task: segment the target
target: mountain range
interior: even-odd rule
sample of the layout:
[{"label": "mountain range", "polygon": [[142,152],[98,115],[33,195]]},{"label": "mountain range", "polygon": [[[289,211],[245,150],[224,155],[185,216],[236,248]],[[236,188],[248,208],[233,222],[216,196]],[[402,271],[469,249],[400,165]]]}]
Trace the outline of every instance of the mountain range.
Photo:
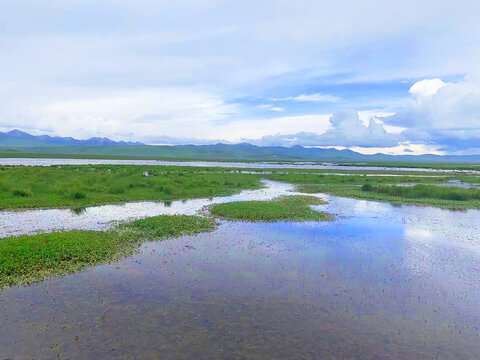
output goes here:
[{"label": "mountain range", "polygon": [[35,136],[19,130],[13,130],[8,132],[0,132],[0,146],[14,146],[19,147],[42,146],[119,146],[142,145],[141,143],[118,141],[118,142],[107,138],[95,137],[85,140],[80,140],[69,137],[57,137],[59,136],[52,137],[48,135],[39,135]]},{"label": "mountain range", "polygon": [[0,156],[17,157],[27,156],[46,157],[50,156],[57,157],[133,158],[146,159],[164,159],[234,161],[313,161],[352,162],[433,163],[480,164],[480,155],[435,155],[431,154],[421,155],[393,155],[381,154],[367,155],[349,150],[326,149],[320,148],[307,148],[300,146],[287,147],[275,146],[258,146],[247,143],[231,144],[220,143],[211,145],[179,145],[173,146],[147,145],[137,142],[114,141],[107,138],[92,138],[85,140],[80,140],[69,137],[51,137],[47,135],[34,136],[18,130],[13,130],[6,133],[0,133]]}]

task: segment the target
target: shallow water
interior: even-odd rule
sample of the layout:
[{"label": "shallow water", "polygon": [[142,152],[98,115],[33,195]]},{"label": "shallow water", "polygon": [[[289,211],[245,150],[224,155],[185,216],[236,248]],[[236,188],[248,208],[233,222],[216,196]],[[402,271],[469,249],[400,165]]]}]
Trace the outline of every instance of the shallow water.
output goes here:
[{"label": "shallow water", "polygon": [[480,184],[475,184],[471,183],[463,182],[459,180],[451,180],[446,183],[440,184],[438,185],[443,186],[447,186],[464,188],[468,189],[473,188],[480,189]]},{"label": "shallow water", "polygon": [[41,209],[10,211],[0,211],[0,238],[25,234],[43,233],[61,230],[106,230],[117,222],[161,215],[195,215],[204,207],[212,204],[236,201],[269,200],[282,195],[291,195],[294,185],[265,180],[261,180],[266,187],[256,190],[246,190],[232,196],[218,197],[203,199],[182,200],[165,202],[146,201],[136,202],[128,202],[123,204],[88,207],[80,209]]},{"label": "shallow water", "polygon": [[12,288],[0,294],[0,358],[73,359],[234,359],[309,358],[350,359],[480,359],[480,211],[472,210],[455,212],[427,207],[395,206],[383,203],[326,196],[330,203],[315,207],[336,215],[336,221],[324,223],[257,223],[223,222],[215,232],[144,244],[137,255],[114,264],[99,266],[80,273],[50,280],[28,287]]},{"label": "shallow water", "polygon": [[286,168],[297,169],[350,170],[375,171],[398,171],[421,172],[458,173],[480,174],[480,171],[474,170],[458,170],[440,169],[418,168],[394,167],[366,166],[344,165],[340,165],[329,163],[315,163],[303,162],[283,163],[261,162],[225,162],[203,161],[173,161],[151,160],[123,160],[101,159],[60,159],[38,158],[0,158],[0,166],[8,165],[15,166],[43,166],[66,165],[152,165],[175,166],[212,167],[237,168],[266,169],[282,169]]},{"label": "shallow water", "polygon": [[[460,180],[449,180],[448,182],[440,183],[434,183],[433,185],[448,187],[453,187],[467,189],[480,189],[480,184],[475,184],[463,182]],[[398,183],[394,185],[401,186],[411,187],[414,186],[418,185],[421,183]]]}]

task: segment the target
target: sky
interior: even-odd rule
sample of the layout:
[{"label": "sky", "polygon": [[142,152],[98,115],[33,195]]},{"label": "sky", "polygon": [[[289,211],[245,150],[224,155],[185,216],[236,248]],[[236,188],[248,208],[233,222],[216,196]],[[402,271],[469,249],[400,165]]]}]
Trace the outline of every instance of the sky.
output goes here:
[{"label": "sky", "polygon": [[249,142],[257,145],[306,146],[348,148],[365,153],[416,154],[480,154],[480,0],[410,0],[398,1],[372,0],[298,1],[144,0],[51,0],[44,2],[20,0],[0,0],[0,131],[21,130],[31,133],[84,139],[96,136],[155,144],[196,144]]}]

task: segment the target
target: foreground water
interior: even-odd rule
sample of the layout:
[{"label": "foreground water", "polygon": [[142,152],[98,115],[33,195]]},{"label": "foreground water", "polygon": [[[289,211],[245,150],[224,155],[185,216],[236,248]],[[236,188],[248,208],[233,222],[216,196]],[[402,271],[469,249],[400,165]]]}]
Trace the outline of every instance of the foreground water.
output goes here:
[{"label": "foreground water", "polygon": [[443,169],[421,168],[395,167],[342,165],[331,163],[291,162],[286,163],[276,162],[243,162],[199,161],[174,161],[152,160],[124,160],[102,159],[66,159],[44,158],[0,158],[0,166],[48,166],[71,165],[149,165],[172,166],[214,167],[233,168],[268,169],[282,169],[286,168],[293,169],[341,170],[381,171],[397,171],[420,172],[457,173],[466,173],[474,175],[479,175],[480,171],[476,170],[459,170]]},{"label": "foreground water", "polygon": [[28,287],[11,288],[0,294],[0,358],[25,359],[215,359],[290,359],[294,358],[363,359],[480,359],[480,212],[476,210],[456,212],[441,209],[406,206],[396,207],[382,203],[325,196],[330,203],[316,207],[336,215],[336,221],[325,223],[261,223],[223,222],[215,232],[144,244],[137,256],[113,264],[99,266],[81,273],[53,279]]}]

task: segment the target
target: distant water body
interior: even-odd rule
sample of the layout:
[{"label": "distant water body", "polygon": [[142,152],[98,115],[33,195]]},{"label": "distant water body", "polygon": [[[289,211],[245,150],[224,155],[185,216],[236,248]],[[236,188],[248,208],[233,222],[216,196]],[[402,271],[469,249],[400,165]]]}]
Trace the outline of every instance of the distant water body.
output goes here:
[{"label": "distant water body", "polygon": [[295,162],[291,163],[259,162],[227,162],[205,161],[174,161],[152,160],[125,160],[103,159],[67,159],[45,158],[0,158],[0,166],[10,165],[11,166],[47,166],[70,165],[142,165],[165,166],[183,166],[206,167],[240,168],[261,169],[280,169],[284,168],[297,169],[337,170],[354,170],[377,171],[400,171],[423,172],[436,172],[449,173],[456,172],[461,173],[480,174],[480,171],[470,170],[461,170],[439,169],[419,168],[397,167],[368,166],[340,165],[329,163]]}]

